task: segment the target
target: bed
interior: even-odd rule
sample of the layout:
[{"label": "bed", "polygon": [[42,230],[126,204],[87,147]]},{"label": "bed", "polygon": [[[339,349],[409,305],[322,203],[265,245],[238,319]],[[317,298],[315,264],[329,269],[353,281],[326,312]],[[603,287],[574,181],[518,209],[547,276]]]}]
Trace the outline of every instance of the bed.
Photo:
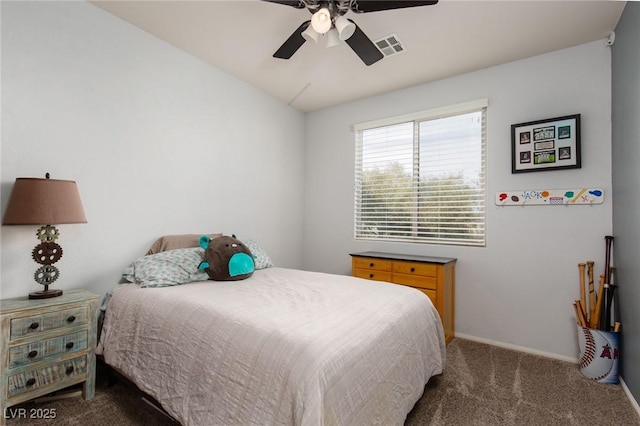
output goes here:
[{"label": "bed", "polygon": [[445,363],[444,333],[438,314],[428,297],[419,291],[408,287],[344,276],[265,266],[245,280],[224,282],[194,279],[181,285],[146,287],[134,283],[117,286],[107,304],[97,351],[105,362],[159,402],[166,411],[183,425],[307,425],[402,424],[415,403],[421,396],[429,377],[442,373]]}]

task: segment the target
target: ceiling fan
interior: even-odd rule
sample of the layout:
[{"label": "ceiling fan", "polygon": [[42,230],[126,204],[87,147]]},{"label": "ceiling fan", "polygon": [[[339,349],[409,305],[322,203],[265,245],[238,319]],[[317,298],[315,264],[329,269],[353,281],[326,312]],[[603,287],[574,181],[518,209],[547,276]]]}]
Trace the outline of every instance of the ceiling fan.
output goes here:
[{"label": "ceiling fan", "polygon": [[299,9],[308,9],[312,14],[311,19],[302,23],[272,56],[276,58],[288,59],[307,41],[317,42],[319,37],[326,34],[328,47],[338,45],[341,40],[345,41],[367,66],[379,61],[384,56],[376,46],[352,20],[344,17],[347,12],[364,13],[411,7],[434,5],[439,0],[413,1],[391,0],[384,1],[378,0],[262,0],[289,6]]}]

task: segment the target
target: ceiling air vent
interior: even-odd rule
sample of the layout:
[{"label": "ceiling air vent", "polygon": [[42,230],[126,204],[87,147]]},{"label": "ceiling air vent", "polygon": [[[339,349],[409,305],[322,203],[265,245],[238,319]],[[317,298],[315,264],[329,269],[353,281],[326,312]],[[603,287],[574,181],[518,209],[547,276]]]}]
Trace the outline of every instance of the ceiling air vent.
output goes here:
[{"label": "ceiling air vent", "polygon": [[396,34],[390,34],[374,42],[379,49],[386,57],[401,53],[406,50]]}]

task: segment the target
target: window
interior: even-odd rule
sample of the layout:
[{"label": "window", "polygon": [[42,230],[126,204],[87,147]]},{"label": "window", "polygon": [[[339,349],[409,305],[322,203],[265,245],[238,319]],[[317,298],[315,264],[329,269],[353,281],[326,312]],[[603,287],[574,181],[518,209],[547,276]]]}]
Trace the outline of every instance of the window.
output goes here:
[{"label": "window", "polygon": [[486,100],[483,100],[410,115],[356,125],[355,226],[355,239],[360,240],[392,241],[475,246],[485,246],[485,186]]}]

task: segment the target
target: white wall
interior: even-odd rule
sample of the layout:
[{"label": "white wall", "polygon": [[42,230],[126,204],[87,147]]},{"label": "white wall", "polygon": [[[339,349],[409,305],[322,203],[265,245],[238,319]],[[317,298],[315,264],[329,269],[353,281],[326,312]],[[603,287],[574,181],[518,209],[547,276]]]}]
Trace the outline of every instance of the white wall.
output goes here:
[{"label": "white wall", "polygon": [[[222,232],[258,240],[279,266],[301,267],[304,114],[85,2],[2,2],[2,212],[16,177],[42,177],[49,171],[53,178],[77,180],[89,224],[59,226],[64,256],[57,264],[62,276],[53,286],[64,289],[83,287],[102,293],[114,286],[127,264],[144,254],[155,238],[164,234]],[[38,242],[33,226],[2,226],[1,233],[2,264],[0,289],[2,297],[21,296],[41,288],[32,278],[38,266],[31,257],[31,251]]]},{"label": "white wall", "polygon": [[[485,339],[573,358],[578,356],[577,337],[572,304],[579,296],[577,263],[589,260],[596,261],[596,277],[602,272],[604,260],[604,236],[612,233],[611,185],[611,89],[610,52],[603,42],[595,42],[544,55],[311,113],[306,116],[304,254],[304,269],[348,274],[350,270],[350,252],[370,250],[452,257],[458,258],[457,269],[455,320],[456,332]],[[487,244],[485,248],[473,248],[412,244],[355,242],[353,238],[354,135],[350,128],[355,123],[449,105],[488,97],[487,204]],[[577,113],[582,114],[582,169],[511,174],[510,124]],[[595,206],[554,206],[498,207],[494,205],[494,193],[505,190],[574,188],[585,186],[603,187],[606,203]]]},{"label": "white wall", "polygon": [[[604,257],[603,236],[611,233],[611,102],[610,51],[597,42],[312,113],[306,116],[85,2],[2,2],[2,212],[15,177],[51,175],[56,178],[77,180],[89,222],[85,225],[62,225],[60,243],[66,252],[58,265],[63,277],[54,286],[64,288],[85,287],[101,293],[111,288],[128,262],[143,254],[156,236],[169,233],[231,232],[259,240],[278,265],[347,274],[350,268],[350,252],[370,249],[457,257],[456,332],[572,357],[578,355],[571,302],[578,296],[577,263],[593,258],[599,275]],[[352,238],[354,150],[352,124],[487,97],[488,102],[487,248],[471,248],[381,243],[356,243]],[[582,169],[512,175],[510,171],[510,124],[574,113],[582,113]],[[1,227],[1,297],[19,296],[40,288],[31,278],[37,266],[29,254],[37,242],[34,227]],[[596,185],[605,189],[605,204],[598,206],[546,207],[495,207],[492,199],[498,190],[567,188]]]}]

